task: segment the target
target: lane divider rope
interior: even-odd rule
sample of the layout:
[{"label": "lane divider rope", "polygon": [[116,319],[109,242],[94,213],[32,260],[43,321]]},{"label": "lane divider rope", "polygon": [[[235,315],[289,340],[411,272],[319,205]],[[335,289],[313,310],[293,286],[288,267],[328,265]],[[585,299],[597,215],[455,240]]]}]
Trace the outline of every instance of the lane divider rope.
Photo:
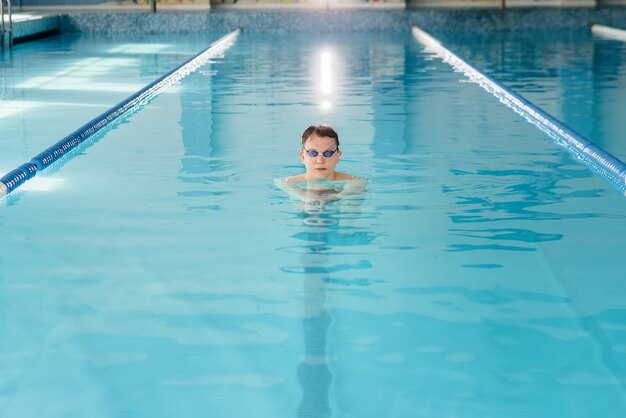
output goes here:
[{"label": "lane divider rope", "polygon": [[626,192],[626,164],[577,133],[558,120],[493,79],[477,70],[447,49],[436,39],[415,25],[412,29],[414,37],[430,52],[434,53],[447,63],[497,98],[507,106],[555,140],[557,144],[565,148],[572,153],[585,164],[608,180],[622,192]]},{"label": "lane divider rope", "polygon": [[28,180],[32,178],[40,171],[45,169],[106,126],[122,117],[131,113],[147,103],[170,86],[177,83],[185,77],[204,65],[212,58],[222,53],[232,45],[242,30],[238,28],[213,43],[206,49],[174,69],[130,96],[124,100],[88,122],[53,145],[35,156],[28,162],[21,165],[0,178],[0,198],[10,193]]},{"label": "lane divider rope", "polygon": [[623,30],[607,26],[595,24],[591,26],[591,30],[594,35],[596,35],[607,38],[612,39],[618,40],[626,42],[626,30]]}]

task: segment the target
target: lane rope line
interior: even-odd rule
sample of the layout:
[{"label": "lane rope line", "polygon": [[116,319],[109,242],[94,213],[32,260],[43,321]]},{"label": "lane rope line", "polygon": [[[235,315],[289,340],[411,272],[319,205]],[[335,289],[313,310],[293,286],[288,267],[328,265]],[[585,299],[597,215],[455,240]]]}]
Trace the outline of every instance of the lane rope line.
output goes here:
[{"label": "lane rope line", "polygon": [[447,49],[436,39],[418,27],[414,26],[412,32],[417,41],[421,43],[427,51],[435,54],[445,62],[493,95],[500,101],[555,140],[556,143],[571,152],[575,157],[598,173],[623,193],[626,192],[626,164],[596,145],[561,122],[500,83],[479,71]]},{"label": "lane rope line", "polygon": [[185,77],[207,63],[210,59],[220,55],[234,43],[241,32],[239,27],[213,43],[206,49],[177,67],[88,122],[53,145],[35,156],[28,162],[21,165],[0,178],[0,198],[12,192],[28,180],[32,178],[40,171],[44,170],[108,125],[115,121],[119,121],[122,116],[128,116],[138,110],[170,86],[178,83]]},{"label": "lane rope line", "polygon": [[618,40],[626,42],[626,30],[622,30],[620,29],[602,25],[596,24],[591,25],[591,30],[593,34],[599,36],[610,39]]}]

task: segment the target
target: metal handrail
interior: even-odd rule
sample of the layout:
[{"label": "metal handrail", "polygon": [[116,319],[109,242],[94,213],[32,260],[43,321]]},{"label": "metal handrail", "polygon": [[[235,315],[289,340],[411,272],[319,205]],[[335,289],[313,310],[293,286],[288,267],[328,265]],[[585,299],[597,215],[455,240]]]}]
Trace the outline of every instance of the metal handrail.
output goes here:
[{"label": "metal handrail", "polygon": [[7,0],[7,8],[9,24],[8,23],[9,44],[9,49],[12,49],[13,45],[13,38],[12,17],[12,0]]},{"label": "metal handrail", "polygon": [[5,44],[5,23],[4,14],[5,16],[4,7],[4,0],[0,0],[0,21],[1,19],[0,37],[1,47],[4,52]]},{"label": "metal handrail", "polygon": [[7,33],[8,35],[8,46],[10,50],[13,46],[13,42],[12,19],[12,0],[6,0],[7,4],[6,16],[8,19],[8,30],[5,21],[5,15],[4,0],[0,0],[0,4],[1,36],[0,36],[3,51],[7,44],[5,41]]}]

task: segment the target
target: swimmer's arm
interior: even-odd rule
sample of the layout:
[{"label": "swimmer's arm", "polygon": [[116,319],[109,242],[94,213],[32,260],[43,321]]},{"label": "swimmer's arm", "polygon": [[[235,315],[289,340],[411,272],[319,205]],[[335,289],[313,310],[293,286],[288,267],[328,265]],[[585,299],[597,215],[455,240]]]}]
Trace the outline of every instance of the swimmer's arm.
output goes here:
[{"label": "swimmer's arm", "polygon": [[364,178],[351,176],[353,177],[346,179],[346,182],[342,190],[335,196],[338,198],[344,198],[350,196],[362,194],[365,190],[368,183],[368,180]]},{"label": "swimmer's arm", "polygon": [[298,182],[295,177],[287,177],[285,178],[278,178],[274,180],[274,184],[281,189],[287,193],[290,197],[295,198],[300,200],[304,200],[307,195],[307,191],[297,186]]}]

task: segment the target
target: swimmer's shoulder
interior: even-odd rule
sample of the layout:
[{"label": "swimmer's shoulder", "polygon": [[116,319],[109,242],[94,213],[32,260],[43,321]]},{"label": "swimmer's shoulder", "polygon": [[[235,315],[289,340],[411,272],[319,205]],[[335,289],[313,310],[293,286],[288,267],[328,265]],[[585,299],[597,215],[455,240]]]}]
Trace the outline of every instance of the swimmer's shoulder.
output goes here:
[{"label": "swimmer's shoulder", "polygon": [[352,183],[356,183],[364,185],[368,183],[367,179],[349,174],[350,173],[341,172],[337,172],[336,171],[334,180],[337,181],[346,181]]},{"label": "swimmer's shoulder", "polygon": [[275,185],[282,188],[289,187],[294,187],[299,184],[306,181],[306,179],[305,174],[300,174],[302,175],[298,175],[289,177],[278,178],[274,180]]},{"label": "swimmer's shoulder", "polygon": [[[361,185],[365,185],[369,182],[367,179],[349,174],[344,172],[336,172],[333,181],[340,182],[346,182],[346,184]],[[275,184],[280,187],[291,186],[291,187],[305,183],[307,183],[306,173],[304,173],[299,175],[288,177],[274,179]]]}]

